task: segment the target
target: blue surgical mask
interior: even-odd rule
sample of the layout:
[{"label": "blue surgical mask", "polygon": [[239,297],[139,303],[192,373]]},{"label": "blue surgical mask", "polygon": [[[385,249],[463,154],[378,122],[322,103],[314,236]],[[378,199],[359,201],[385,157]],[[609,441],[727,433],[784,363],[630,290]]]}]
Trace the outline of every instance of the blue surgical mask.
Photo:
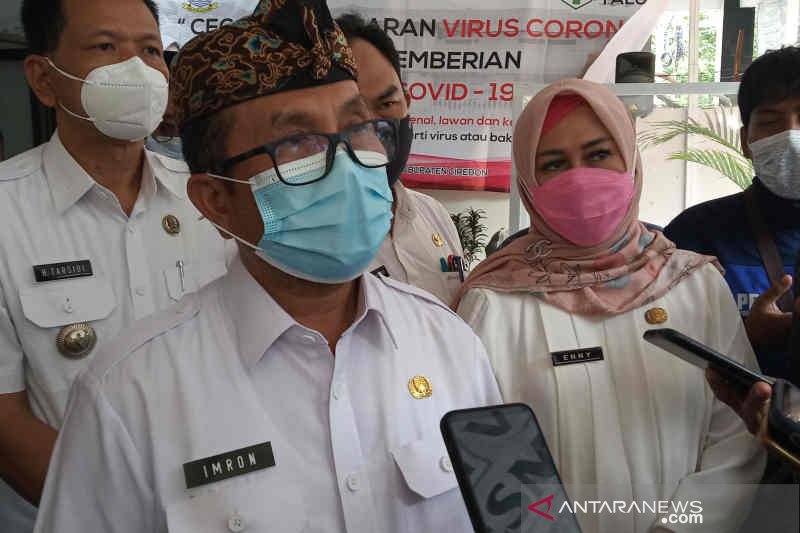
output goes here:
[{"label": "blue surgical mask", "polygon": [[174,137],[167,141],[159,141],[151,136],[147,136],[145,143],[145,147],[151,151],[178,160],[184,160],[182,149],[181,137]]},{"label": "blue surgical mask", "polygon": [[[254,245],[218,226],[220,230],[255,250],[257,255],[269,264],[290,275],[310,281],[330,284],[347,282],[360,276],[376,255],[391,226],[393,197],[388,182],[385,168],[367,168],[356,163],[345,150],[339,149],[336,154],[330,173],[321,180],[304,185],[292,186],[281,182],[272,168],[243,181],[213,174],[208,175],[218,178],[241,183],[249,183],[264,224],[264,232],[258,244]],[[281,175],[291,175],[301,182],[303,173],[314,174],[325,164],[324,154],[302,159],[281,167]],[[373,158],[378,165],[387,160],[383,154],[359,151],[358,158],[366,162]]]}]

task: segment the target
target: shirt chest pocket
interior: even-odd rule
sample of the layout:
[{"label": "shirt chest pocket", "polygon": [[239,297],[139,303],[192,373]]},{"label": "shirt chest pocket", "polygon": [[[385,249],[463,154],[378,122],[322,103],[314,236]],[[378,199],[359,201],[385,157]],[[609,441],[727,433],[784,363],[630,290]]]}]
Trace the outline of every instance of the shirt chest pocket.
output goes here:
[{"label": "shirt chest pocket", "polygon": [[168,294],[172,300],[178,301],[186,294],[194,292],[223,275],[227,272],[225,261],[221,260],[198,261],[186,263],[180,262],[176,262],[175,268],[167,268],[163,270],[163,274]]},{"label": "shirt chest pocket", "polygon": [[108,280],[100,276],[90,278],[75,280],[52,282],[52,285],[43,285],[26,288],[20,291],[20,297],[23,313],[28,320],[40,328],[52,328],[74,323],[96,321],[108,317],[115,307],[116,302],[113,290]]},{"label": "shirt chest pocket", "polygon": [[[57,390],[68,387],[74,375],[83,367],[70,362],[83,359],[95,352],[97,343],[108,331],[101,330],[101,322],[109,317],[116,307],[116,300],[112,285],[102,276],[96,275],[89,278],[48,282],[22,289],[19,294],[22,311],[26,320],[18,329],[23,347],[39,380],[52,389]],[[51,354],[58,355],[55,361]]]},{"label": "shirt chest pocket", "polygon": [[307,530],[308,512],[299,482],[279,483],[265,479],[264,474],[257,473],[208,486],[203,492],[168,505],[166,511],[169,533],[188,533],[265,532],[298,533]]},{"label": "shirt chest pocket", "polygon": [[442,439],[439,435],[417,440],[395,448],[391,453],[407,487],[420,498],[428,499],[443,494],[456,488],[457,482],[453,468]]},{"label": "shirt chest pocket", "polygon": [[443,272],[438,274],[438,285],[434,294],[448,306],[454,301],[456,295],[461,287],[462,283],[459,272]]}]

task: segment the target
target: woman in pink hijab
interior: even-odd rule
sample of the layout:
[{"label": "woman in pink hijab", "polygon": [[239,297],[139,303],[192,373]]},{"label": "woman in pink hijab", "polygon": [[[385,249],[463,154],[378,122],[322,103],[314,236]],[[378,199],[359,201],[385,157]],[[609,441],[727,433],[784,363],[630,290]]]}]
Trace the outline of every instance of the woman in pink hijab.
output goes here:
[{"label": "woman in pink hijab", "polygon": [[[469,277],[456,304],[460,315],[473,327],[486,346],[506,402],[521,401],[533,407],[572,501],[703,502],[703,532],[735,532],[755,491],[741,486],[760,481],[764,465],[763,454],[736,414],[714,398],[699,369],[643,341],[642,334],[652,327],[672,327],[755,369],[757,365],[736,308],[714,259],[677,249],[661,232],[649,231],[637,219],[643,180],[633,121],[624,104],[605,87],[583,80],[565,80],[547,87],[532,100],[517,121],[513,149],[521,196],[532,221],[529,233],[487,259]],[[687,527],[669,523],[649,507],[638,513],[578,514],[584,532],[645,532],[660,528],[678,532]]]}]

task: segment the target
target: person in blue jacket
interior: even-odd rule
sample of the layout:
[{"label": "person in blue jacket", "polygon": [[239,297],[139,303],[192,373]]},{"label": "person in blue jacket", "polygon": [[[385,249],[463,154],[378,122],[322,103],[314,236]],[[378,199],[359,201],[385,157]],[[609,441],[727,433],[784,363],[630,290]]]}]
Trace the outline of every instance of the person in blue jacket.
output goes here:
[{"label": "person in blue jacket", "polygon": [[740,311],[763,372],[771,376],[789,378],[791,373],[788,346],[792,320],[791,305],[791,277],[800,247],[800,47],[785,47],[762,55],[745,72],[739,89],[738,102],[742,120],[741,141],[744,155],[752,160],[756,174],[751,187],[743,192],[697,205],[683,212],[665,228],[665,233],[679,248],[717,256],[726,270],[725,276]]}]

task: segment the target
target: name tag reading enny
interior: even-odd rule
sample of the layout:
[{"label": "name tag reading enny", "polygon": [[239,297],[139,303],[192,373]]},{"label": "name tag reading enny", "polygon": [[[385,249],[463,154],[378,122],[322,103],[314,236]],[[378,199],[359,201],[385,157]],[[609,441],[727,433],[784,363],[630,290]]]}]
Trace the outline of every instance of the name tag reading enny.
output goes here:
[{"label": "name tag reading enny", "polygon": [[593,347],[591,348],[583,348],[579,349],[556,352],[551,353],[553,364],[555,366],[584,363],[604,360],[603,351],[601,347]]}]

